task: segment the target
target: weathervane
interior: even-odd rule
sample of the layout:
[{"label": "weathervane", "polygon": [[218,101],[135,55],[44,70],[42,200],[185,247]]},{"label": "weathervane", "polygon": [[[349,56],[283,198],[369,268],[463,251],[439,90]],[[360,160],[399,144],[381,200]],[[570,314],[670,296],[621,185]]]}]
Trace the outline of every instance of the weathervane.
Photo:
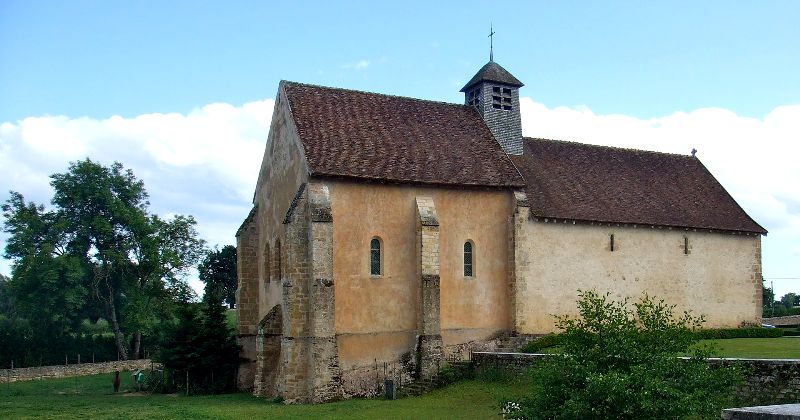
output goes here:
[{"label": "weathervane", "polygon": [[490,39],[490,62],[494,61],[493,60],[493,36],[495,33],[493,30],[492,23],[490,23],[490,33],[488,36]]}]

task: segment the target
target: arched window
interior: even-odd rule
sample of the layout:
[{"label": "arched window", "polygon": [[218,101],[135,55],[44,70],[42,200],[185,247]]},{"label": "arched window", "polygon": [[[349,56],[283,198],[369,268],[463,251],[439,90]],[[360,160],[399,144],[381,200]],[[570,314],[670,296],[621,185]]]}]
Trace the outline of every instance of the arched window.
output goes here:
[{"label": "arched window", "polygon": [[464,277],[472,277],[474,272],[473,247],[472,241],[468,241],[464,243]]},{"label": "arched window", "polygon": [[370,274],[373,275],[378,276],[382,274],[381,253],[381,241],[377,238],[373,238],[370,243]]}]

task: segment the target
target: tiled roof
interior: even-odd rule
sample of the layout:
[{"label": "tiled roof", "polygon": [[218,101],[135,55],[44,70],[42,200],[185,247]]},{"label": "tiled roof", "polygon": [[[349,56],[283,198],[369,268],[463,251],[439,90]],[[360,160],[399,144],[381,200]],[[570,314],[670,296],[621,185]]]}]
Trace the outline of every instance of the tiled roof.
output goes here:
[{"label": "tiled roof", "polygon": [[494,61],[490,61],[479,70],[461,90],[461,92],[465,92],[471,87],[479,82],[486,81],[496,82],[515,87],[522,87],[524,84],[502,67]]},{"label": "tiled roof", "polygon": [[523,155],[511,157],[527,182],[527,197],[531,207],[531,213],[536,216],[588,221],[642,224],[760,233],[766,233],[765,229],[750,218],[697,158],[689,156],[591,145],[572,142],[525,138]]},{"label": "tiled roof", "polygon": [[299,133],[312,176],[329,176],[401,182],[469,186],[502,187],[521,187],[525,182],[497,143],[478,113],[468,106],[287,82],[281,82],[286,93],[293,118]]}]

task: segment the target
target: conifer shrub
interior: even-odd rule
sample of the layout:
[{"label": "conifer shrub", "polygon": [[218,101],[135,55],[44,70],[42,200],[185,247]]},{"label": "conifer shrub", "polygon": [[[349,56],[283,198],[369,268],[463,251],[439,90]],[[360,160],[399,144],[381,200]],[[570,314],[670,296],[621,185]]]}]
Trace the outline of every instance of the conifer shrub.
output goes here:
[{"label": "conifer shrub", "polygon": [[167,386],[165,390],[178,390],[189,393],[218,393],[229,392],[235,390],[236,372],[240,362],[239,352],[240,348],[236,342],[233,331],[227,324],[225,318],[225,308],[219,295],[207,291],[198,311],[196,305],[186,304],[178,310],[176,323],[165,330],[157,359],[162,363],[167,371],[171,386]]}]

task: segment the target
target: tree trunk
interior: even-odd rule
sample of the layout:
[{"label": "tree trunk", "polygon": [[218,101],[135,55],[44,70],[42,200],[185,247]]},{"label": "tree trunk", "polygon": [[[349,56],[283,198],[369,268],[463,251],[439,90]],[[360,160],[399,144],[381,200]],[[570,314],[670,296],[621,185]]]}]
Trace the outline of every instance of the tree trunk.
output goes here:
[{"label": "tree trunk", "polygon": [[118,351],[121,359],[124,360],[128,360],[127,348],[126,347],[124,337],[120,329],[116,314],[116,310],[113,297],[113,293],[109,288],[109,298],[107,302],[108,306],[113,330]]},{"label": "tree trunk", "polygon": [[141,331],[136,331],[134,335],[134,340],[133,359],[137,361],[140,357],[141,339]]}]

